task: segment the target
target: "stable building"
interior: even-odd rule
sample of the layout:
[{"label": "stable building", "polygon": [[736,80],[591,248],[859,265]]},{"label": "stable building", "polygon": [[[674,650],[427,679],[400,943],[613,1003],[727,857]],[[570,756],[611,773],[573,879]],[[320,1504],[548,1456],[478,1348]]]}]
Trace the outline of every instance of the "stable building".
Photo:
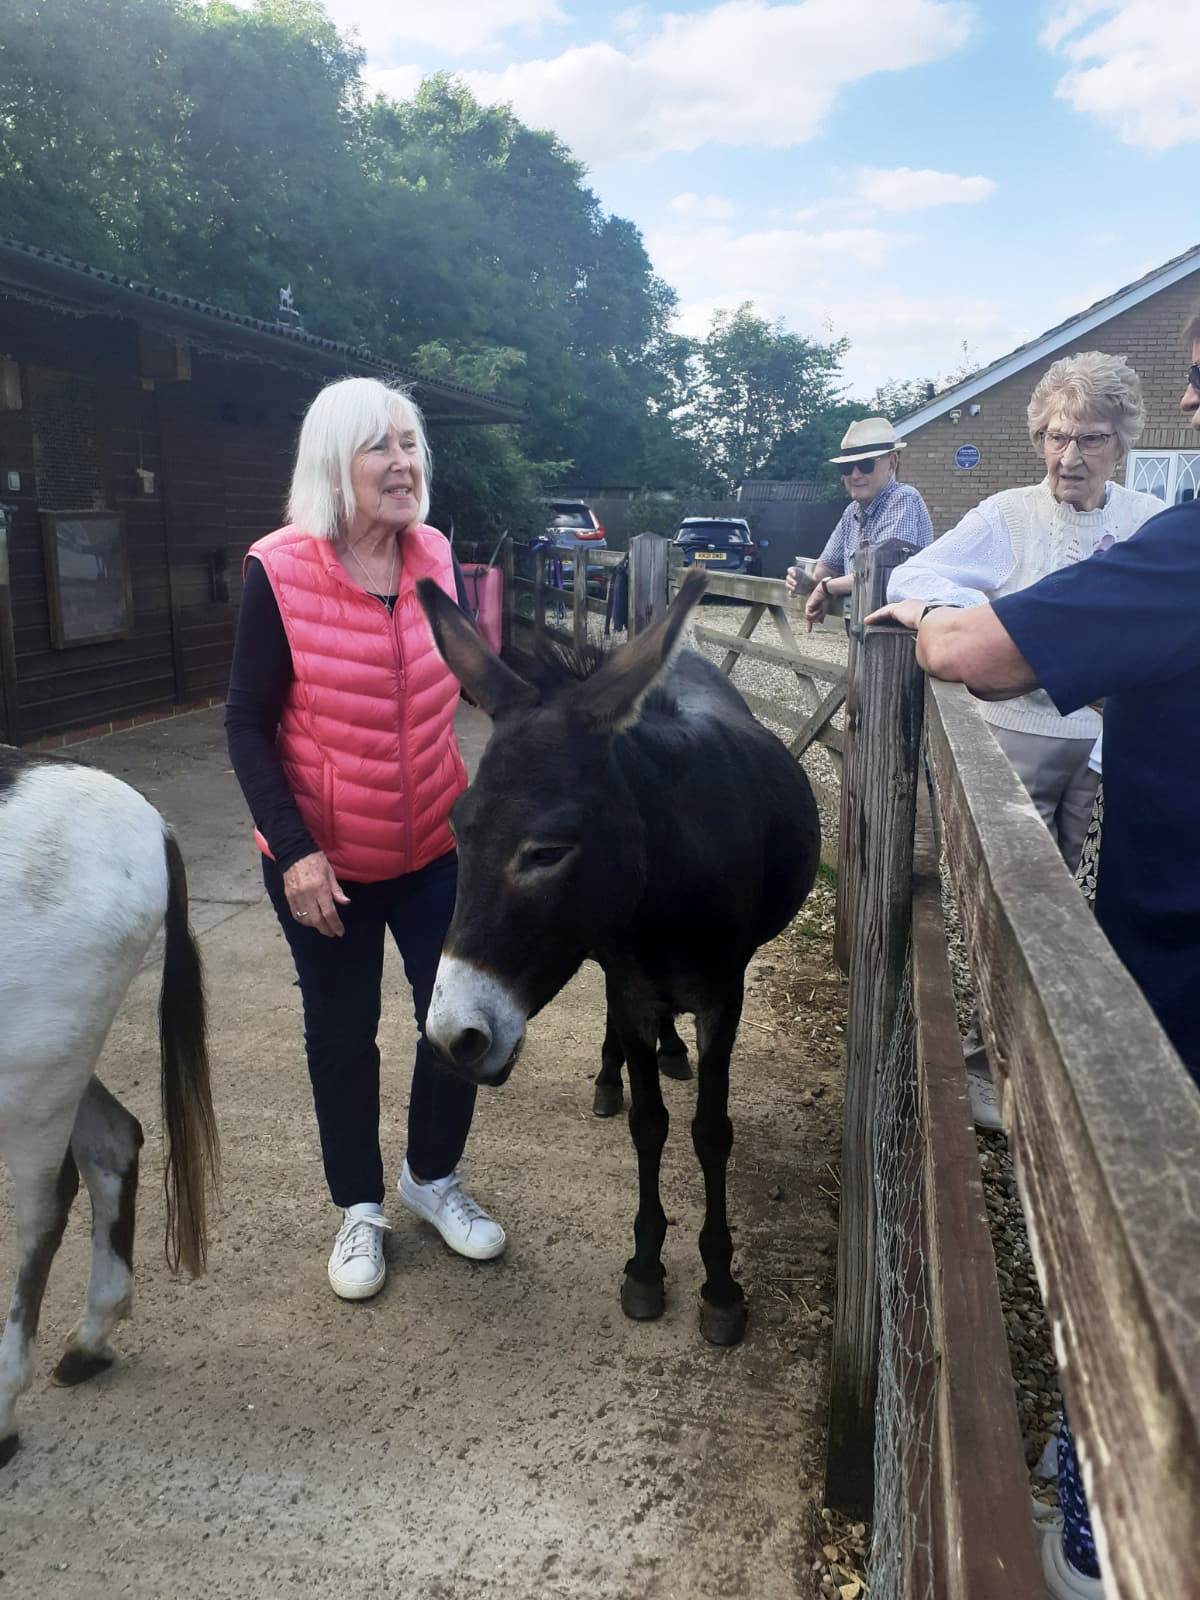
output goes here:
[{"label": "stable building", "polygon": [[223,699],[233,645],[244,553],[252,542],[281,524],[298,425],[309,402],[324,383],[343,375],[368,375],[407,384],[431,426],[518,423],[521,411],[506,401],[405,371],[364,351],[304,332],[283,292],[278,322],[267,322],[104,272],[17,242],[0,240],[0,743],[50,743],[123,727],[135,720]]},{"label": "stable building", "polygon": [[1043,469],[1027,434],[1026,407],[1036,383],[1055,359],[1093,348],[1125,357],[1141,378],[1147,409],[1147,425],[1125,464],[1123,482],[1172,504],[1194,498],[1200,489],[1200,456],[1195,433],[1178,410],[1189,360],[1181,330],[1200,298],[1200,249],[1198,245],[936,396],[895,425],[907,446],[901,457],[901,476],[924,495],[937,533],[943,533],[983,499],[1002,490],[1034,481]]}]

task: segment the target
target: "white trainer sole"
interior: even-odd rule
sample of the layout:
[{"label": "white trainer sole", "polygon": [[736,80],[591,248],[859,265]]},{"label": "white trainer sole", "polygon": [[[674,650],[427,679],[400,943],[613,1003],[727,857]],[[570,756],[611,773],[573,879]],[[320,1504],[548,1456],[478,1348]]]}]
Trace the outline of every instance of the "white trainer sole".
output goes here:
[{"label": "white trainer sole", "polygon": [[371,1298],[380,1292],[386,1280],[386,1263],[375,1278],[360,1282],[342,1282],[336,1277],[332,1268],[327,1268],[327,1275],[333,1292],[341,1299],[349,1301],[357,1301]]}]

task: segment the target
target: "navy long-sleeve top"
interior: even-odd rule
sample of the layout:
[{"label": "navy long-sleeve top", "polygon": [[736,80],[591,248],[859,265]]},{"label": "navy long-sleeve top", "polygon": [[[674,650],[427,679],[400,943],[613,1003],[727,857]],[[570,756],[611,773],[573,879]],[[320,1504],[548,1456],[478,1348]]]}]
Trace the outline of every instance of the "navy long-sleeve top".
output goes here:
[{"label": "navy long-sleeve top", "polygon": [[[285,775],[275,744],[282,712],[294,674],[291,652],[278,604],[266,572],[257,558],[247,564],[224,718],[230,759],[258,830],[266,840],[281,872],[319,848],[305,825]],[[457,560],[452,554],[456,593],[460,608],[469,610],[464,579]],[[396,595],[377,597],[392,611]]]}]

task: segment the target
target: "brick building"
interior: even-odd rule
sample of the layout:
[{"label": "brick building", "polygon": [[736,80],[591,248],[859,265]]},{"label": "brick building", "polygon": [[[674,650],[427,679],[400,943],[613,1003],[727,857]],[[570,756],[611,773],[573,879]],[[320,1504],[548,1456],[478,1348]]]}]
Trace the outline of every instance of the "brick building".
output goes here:
[{"label": "brick building", "polygon": [[299,422],[314,394],[331,378],[352,374],[408,382],[435,434],[441,428],[520,421],[520,409],[500,399],[407,373],[369,354],[303,331],[293,320],[263,321],[100,271],[15,242],[0,240],[0,741],[15,744],[67,739],[224,697],[240,597],[242,557],[252,541],[281,523]]},{"label": "brick building", "polygon": [[1194,430],[1186,426],[1178,409],[1189,359],[1180,334],[1189,312],[1200,302],[1200,249],[1198,245],[939,395],[896,424],[907,445],[901,456],[901,476],[924,494],[937,533],[943,533],[983,499],[1008,487],[1036,481],[1042,464],[1027,435],[1026,408],[1035,385],[1054,360],[1086,349],[1124,355],[1142,379],[1148,423],[1125,465],[1123,480],[1131,487],[1153,493],[1171,504],[1200,494],[1200,458]]}]

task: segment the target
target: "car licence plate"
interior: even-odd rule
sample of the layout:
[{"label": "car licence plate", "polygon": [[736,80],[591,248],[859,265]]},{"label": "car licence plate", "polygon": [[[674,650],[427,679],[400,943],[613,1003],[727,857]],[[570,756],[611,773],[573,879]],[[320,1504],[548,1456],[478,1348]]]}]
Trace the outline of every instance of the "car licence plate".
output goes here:
[{"label": "car licence plate", "polygon": [[693,553],[693,559],[697,561],[722,561],[726,559],[726,553],[721,551],[711,552],[702,552],[698,551]]}]

